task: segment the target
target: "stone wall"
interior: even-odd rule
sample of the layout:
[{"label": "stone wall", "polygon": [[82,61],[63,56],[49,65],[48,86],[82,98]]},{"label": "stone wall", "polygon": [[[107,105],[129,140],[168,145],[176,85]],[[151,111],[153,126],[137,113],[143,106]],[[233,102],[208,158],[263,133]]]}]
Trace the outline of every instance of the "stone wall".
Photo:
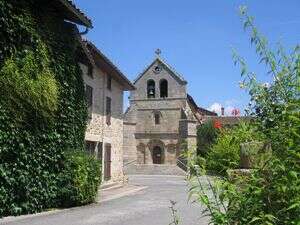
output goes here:
[{"label": "stone wall", "polygon": [[[86,141],[91,141],[96,143],[96,144],[102,143],[102,157],[98,155],[97,144],[95,150],[95,153],[98,158],[104,159],[105,151],[105,144],[111,144],[111,181],[123,181],[123,89],[121,85],[113,79],[112,82],[112,87],[109,91],[106,86],[108,75],[98,68],[93,68],[93,77],[88,76],[87,73],[88,69],[85,65],[79,64],[83,72],[83,78],[85,83],[93,88],[93,104],[91,117],[87,125],[86,136],[85,134]],[[111,125],[106,124],[106,114],[105,116],[106,108],[106,97],[110,97],[112,99],[111,118]],[[102,161],[102,171],[104,171],[104,164]],[[104,173],[102,173],[103,177]]]},{"label": "stone wall", "polygon": [[180,153],[180,145],[178,142],[178,138],[170,139],[150,139],[146,138],[148,139],[138,139],[137,142],[137,164],[153,164],[153,151],[154,147],[159,146],[162,150],[162,158],[163,164],[175,165],[177,160],[177,157]]},{"label": "stone wall", "polygon": [[[187,101],[186,82],[171,71],[170,67],[156,59],[148,69],[136,80],[135,84],[136,90],[132,91],[130,97],[130,107],[125,114],[125,120],[127,123],[124,127],[124,157],[127,162],[130,159],[136,159],[138,164],[153,164],[153,151],[154,147],[160,147],[162,150],[162,163],[176,165],[177,159],[181,153],[181,143],[186,140],[188,147],[196,144],[196,120],[190,107]],[[164,79],[168,81],[168,97],[164,98],[160,98],[160,81]],[[155,81],[155,98],[148,98],[147,93],[147,81],[151,79]],[[161,70],[158,74],[153,70],[159,65]],[[159,114],[159,123],[155,123],[155,115]]]},{"label": "stone wall", "polygon": [[135,136],[136,128],[136,123],[124,122],[124,132],[123,147],[124,155],[123,153],[124,159],[123,158],[124,163],[126,163],[133,162],[131,161],[137,160],[137,148]]},{"label": "stone wall", "polygon": [[[155,89],[156,95],[159,99],[160,93],[159,88],[159,84],[162,79],[166,79],[168,82],[169,91],[168,92],[168,98],[186,98],[186,86],[187,85],[178,83],[178,82],[174,77],[170,76],[171,71],[165,66],[161,63],[160,63],[156,60],[148,69],[148,70],[144,72],[142,77],[135,83],[136,90],[131,92],[131,99],[134,100],[143,99],[147,99],[147,81],[151,79],[155,81],[156,85]],[[159,74],[157,74],[153,72],[156,66],[161,66],[162,70]]]}]

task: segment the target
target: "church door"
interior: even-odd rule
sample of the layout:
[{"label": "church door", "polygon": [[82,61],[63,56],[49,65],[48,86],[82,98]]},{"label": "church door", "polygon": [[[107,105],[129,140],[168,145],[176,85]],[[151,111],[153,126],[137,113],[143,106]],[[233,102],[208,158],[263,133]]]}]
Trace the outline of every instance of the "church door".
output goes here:
[{"label": "church door", "polygon": [[162,164],[162,151],[161,147],[157,146],[153,148],[153,164]]}]

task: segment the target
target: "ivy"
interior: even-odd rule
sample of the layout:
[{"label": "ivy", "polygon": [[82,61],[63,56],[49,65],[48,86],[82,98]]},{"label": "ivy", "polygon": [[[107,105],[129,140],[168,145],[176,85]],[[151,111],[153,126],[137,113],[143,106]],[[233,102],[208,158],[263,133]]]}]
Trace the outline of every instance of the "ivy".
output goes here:
[{"label": "ivy", "polygon": [[0,44],[0,187],[0,216],[15,215],[38,212],[46,208],[58,206],[60,201],[59,196],[61,181],[57,177],[61,177],[66,159],[64,152],[68,149],[83,149],[84,137],[87,115],[86,104],[84,98],[84,88],[81,71],[75,59],[76,50],[78,46],[78,42],[74,34],[74,25],[66,23],[58,17],[50,14],[40,1],[32,0],[0,0],[0,27],[1,31]]}]

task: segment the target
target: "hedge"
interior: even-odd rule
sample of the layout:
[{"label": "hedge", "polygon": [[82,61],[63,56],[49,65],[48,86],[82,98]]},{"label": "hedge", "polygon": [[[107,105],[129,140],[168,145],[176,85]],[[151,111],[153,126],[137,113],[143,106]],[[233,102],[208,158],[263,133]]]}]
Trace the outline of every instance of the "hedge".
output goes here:
[{"label": "hedge", "polygon": [[59,205],[63,207],[77,206],[82,205],[88,204],[94,202],[97,195],[98,188],[100,184],[101,178],[101,174],[100,170],[101,166],[100,162],[93,157],[82,151],[71,151],[65,153],[66,161],[65,160],[64,170],[61,174],[59,178],[60,182],[59,186],[61,187],[59,194]]}]

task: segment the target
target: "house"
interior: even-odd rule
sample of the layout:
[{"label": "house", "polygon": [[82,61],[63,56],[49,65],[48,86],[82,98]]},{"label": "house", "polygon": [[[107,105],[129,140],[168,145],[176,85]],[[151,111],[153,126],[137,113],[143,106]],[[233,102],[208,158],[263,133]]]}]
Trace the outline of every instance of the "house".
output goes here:
[{"label": "house", "polygon": [[92,28],[92,22],[80,9],[76,7],[72,0],[43,0],[44,8],[46,8],[51,9],[51,13],[56,16],[58,17],[62,17],[63,20],[72,22],[73,23],[79,25],[84,26],[87,28]]},{"label": "house", "polygon": [[89,117],[85,136],[86,144],[86,148],[89,153],[95,155],[102,163],[102,175],[104,181],[119,182],[123,180],[123,91],[134,91],[134,86],[118,68],[93,44],[88,41],[82,41],[82,53],[87,57],[81,57],[80,66],[83,72],[83,77],[85,85],[85,90],[88,107]]},{"label": "house", "polygon": [[178,159],[182,151],[181,144],[185,143],[189,149],[196,148],[197,143],[197,127],[201,122],[200,115],[217,115],[207,110],[198,107],[192,98],[187,92],[187,81],[169,65],[157,54],[153,62],[138,76],[134,82],[135,89],[131,91],[130,98],[130,106],[127,110],[124,117],[124,160],[126,163],[134,162],[138,165],[146,164],[149,165],[157,164],[166,165],[177,165]]}]

